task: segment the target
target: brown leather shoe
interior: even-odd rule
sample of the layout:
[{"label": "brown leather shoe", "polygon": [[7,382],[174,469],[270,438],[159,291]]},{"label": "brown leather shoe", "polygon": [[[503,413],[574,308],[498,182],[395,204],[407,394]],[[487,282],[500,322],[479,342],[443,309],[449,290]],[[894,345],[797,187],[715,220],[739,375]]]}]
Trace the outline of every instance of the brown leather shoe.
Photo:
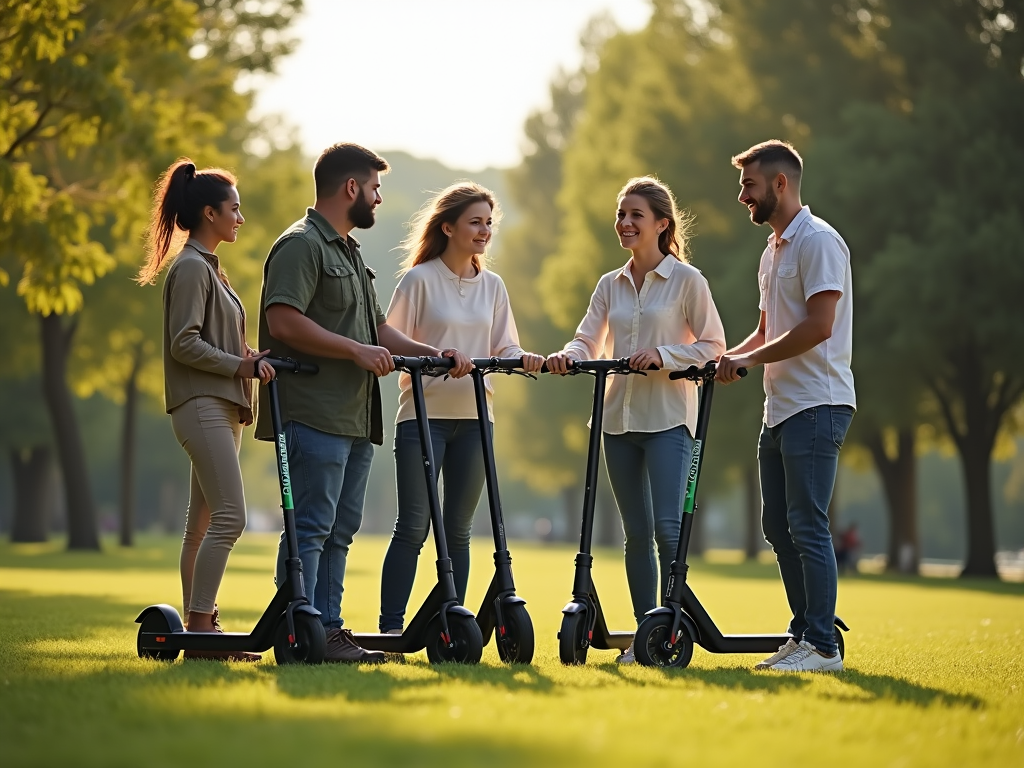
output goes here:
[{"label": "brown leather shoe", "polygon": [[384,663],[386,659],[384,652],[367,650],[358,645],[352,635],[351,631],[347,629],[333,629],[327,631],[327,641],[325,661],[332,663],[354,663],[377,664]]}]

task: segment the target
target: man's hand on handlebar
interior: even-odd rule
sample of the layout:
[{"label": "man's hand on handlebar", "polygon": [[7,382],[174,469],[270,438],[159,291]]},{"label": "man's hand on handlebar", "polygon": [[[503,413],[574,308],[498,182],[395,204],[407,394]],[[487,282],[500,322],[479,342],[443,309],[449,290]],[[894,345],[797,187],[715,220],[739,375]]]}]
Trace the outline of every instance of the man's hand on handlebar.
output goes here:
[{"label": "man's hand on handlebar", "polygon": [[360,368],[371,372],[380,378],[395,370],[391,352],[384,347],[369,345],[359,345],[353,360]]},{"label": "man's hand on handlebar", "polygon": [[545,358],[540,355],[532,353],[525,353],[521,358],[524,372],[532,374],[535,374],[540,372],[545,362]]},{"label": "man's hand on handlebar", "polygon": [[576,361],[575,357],[563,351],[559,351],[548,356],[546,362],[549,372],[555,374],[564,375],[568,373],[572,362]]},{"label": "man's hand on handlebar", "polygon": [[726,385],[739,380],[741,376],[738,369],[749,369],[758,364],[748,356],[735,356],[723,355],[718,362],[715,378],[717,382]]},{"label": "man's hand on handlebar", "polygon": [[629,358],[629,367],[635,370],[646,370],[654,367],[658,369],[663,368],[663,362],[662,357],[657,348],[645,348],[637,351]]},{"label": "man's hand on handlebar", "polygon": [[448,374],[453,378],[458,379],[468,374],[474,367],[471,359],[461,352],[453,348],[448,348],[440,351],[440,356],[453,359],[453,365]]}]

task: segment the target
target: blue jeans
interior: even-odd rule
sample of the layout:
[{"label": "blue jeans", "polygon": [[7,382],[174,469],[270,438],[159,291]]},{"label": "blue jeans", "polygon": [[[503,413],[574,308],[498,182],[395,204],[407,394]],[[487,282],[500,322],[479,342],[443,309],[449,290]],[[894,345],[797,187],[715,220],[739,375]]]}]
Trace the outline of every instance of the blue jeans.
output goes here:
[{"label": "blue jeans", "polygon": [[[426,539],[430,524],[430,514],[421,446],[416,421],[408,420],[397,424],[394,447],[396,463],[398,513],[392,539],[384,561],[381,586],[381,610],[379,625],[382,632],[403,627],[405,613],[414,582],[419,554]],[[452,564],[457,595],[460,603],[464,602],[470,565],[469,546],[473,519],[484,485],[484,471],[479,423],[475,420],[461,419],[430,419],[429,424],[435,471],[439,472],[443,487],[442,509],[445,537]]]},{"label": "blue jeans", "polygon": [[821,405],[800,412],[771,428],[764,425],[759,438],[758,455],[762,501],[762,526],[765,539],[773,546],[793,617],[788,630],[797,641],[805,640],[823,653],[831,655],[837,651],[833,627],[837,594],[837,568],[827,513],[834,487],[840,451],[854,414],[853,407]]},{"label": "blue jeans", "polygon": [[[687,428],[682,425],[668,430],[652,433],[631,432],[615,435],[604,433],[605,460],[610,483],[623,524],[626,572],[635,618],[638,624],[647,612],[658,606],[659,563],[661,594],[666,590],[670,566],[675,557],[681,525],[683,500],[693,440]],[[654,550],[656,542],[658,555],[656,564]]]},{"label": "blue jeans", "polygon": [[[296,529],[306,595],[321,614],[321,621],[328,630],[342,627],[341,603],[347,556],[354,534],[360,527],[373,450],[370,440],[326,433],[291,420],[284,425],[295,509]],[[277,560],[276,580],[279,586],[285,578],[286,540],[282,533]]]}]

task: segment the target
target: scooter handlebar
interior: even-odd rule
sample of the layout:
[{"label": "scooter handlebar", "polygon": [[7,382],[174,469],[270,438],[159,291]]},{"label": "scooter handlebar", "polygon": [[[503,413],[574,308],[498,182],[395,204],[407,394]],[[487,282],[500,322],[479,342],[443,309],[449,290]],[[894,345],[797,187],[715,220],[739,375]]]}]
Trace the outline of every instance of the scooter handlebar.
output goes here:
[{"label": "scooter handlebar", "polygon": [[438,374],[446,372],[454,366],[454,358],[448,357],[422,356],[393,356],[393,360],[396,370],[402,370],[409,371],[418,370],[425,375]]},{"label": "scooter handlebar", "polygon": [[[568,359],[568,367],[569,371],[594,371],[603,370],[613,373],[623,374],[652,372],[661,370],[658,366],[653,365],[645,369],[637,369],[629,367],[629,358],[624,357],[615,359],[582,360]],[[541,373],[550,373],[546,362],[541,369]]]},{"label": "scooter handlebar", "polygon": [[479,369],[506,370],[517,370],[523,368],[522,358],[508,358],[490,357],[488,358],[472,358],[471,361],[474,366]]},{"label": "scooter handlebar", "polygon": [[[710,361],[702,367],[693,366],[681,371],[674,371],[669,374],[669,380],[678,380],[683,379],[695,381],[713,377],[716,373],[717,367],[716,361]],[[746,368],[739,368],[736,373],[741,377],[745,377],[748,372]]]},{"label": "scooter handlebar", "polygon": [[274,368],[276,373],[286,372],[304,374],[317,374],[319,370],[319,366],[314,363],[306,363],[290,358],[275,358],[270,356],[262,358]]}]

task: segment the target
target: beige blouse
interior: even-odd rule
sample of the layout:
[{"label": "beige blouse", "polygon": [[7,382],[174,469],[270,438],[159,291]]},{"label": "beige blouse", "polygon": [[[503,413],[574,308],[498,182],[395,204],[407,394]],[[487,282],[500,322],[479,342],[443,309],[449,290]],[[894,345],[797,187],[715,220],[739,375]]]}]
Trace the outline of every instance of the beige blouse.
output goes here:
[{"label": "beige blouse", "polygon": [[573,339],[563,350],[576,359],[627,358],[640,349],[657,347],[664,364],[661,371],[648,371],[646,375],[611,375],[608,379],[603,419],[603,432],[612,434],[661,431],[685,424],[693,435],[697,413],[697,389],[692,381],[669,381],[667,373],[716,360],[726,349],[724,330],[706,280],[697,269],[668,255],[648,274],[637,292],[631,272],[632,259],[623,267],[602,276],[592,296],[588,310]]},{"label": "beige blouse", "polygon": [[[411,268],[404,274],[394,292],[387,314],[387,323],[417,341],[441,348],[454,348],[470,357],[520,357],[525,353],[521,348],[505,285],[497,274],[485,269],[472,278],[461,278],[453,273],[439,257]],[[477,419],[472,378],[466,376],[460,379],[424,377],[423,384],[428,416],[434,419]],[[400,374],[400,405],[396,422],[415,419],[409,374]],[[491,376],[485,379],[489,419],[493,421]]]}]

